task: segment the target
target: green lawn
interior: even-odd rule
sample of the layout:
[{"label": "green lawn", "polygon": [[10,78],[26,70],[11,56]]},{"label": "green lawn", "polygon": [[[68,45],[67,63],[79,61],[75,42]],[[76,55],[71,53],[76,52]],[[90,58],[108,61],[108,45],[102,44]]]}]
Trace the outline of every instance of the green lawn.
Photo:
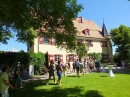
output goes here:
[{"label": "green lawn", "polygon": [[77,76],[76,75],[72,75],[63,77],[62,80],[62,86],[54,85],[52,80],[49,81],[50,84],[49,85],[45,85],[45,82],[47,81],[38,81],[26,83],[24,83],[24,88],[22,89],[15,90],[11,90],[9,91],[10,95],[10,97],[130,97],[130,72],[124,73],[120,73],[116,72],[118,73],[114,73],[116,77],[108,77],[108,73],[95,73],[85,74],[83,77],[82,73],[80,78],[75,77]]}]

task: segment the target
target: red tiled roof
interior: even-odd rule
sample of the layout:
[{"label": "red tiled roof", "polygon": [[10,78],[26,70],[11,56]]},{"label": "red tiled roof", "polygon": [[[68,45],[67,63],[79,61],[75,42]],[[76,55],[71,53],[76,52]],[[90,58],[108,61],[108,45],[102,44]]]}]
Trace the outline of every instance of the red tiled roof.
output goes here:
[{"label": "red tiled roof", "polygon": [[[82,18],[84,17],[78,17],[80,18],[75,18],[77,19],[73,20],[74,25],[77,29],[78,31],[77,36],[91,37],[96,38],[105,38],[99,33],[102,31],[100,27],[93,21],[91,20],[86,20]],[[87,29],[91,30],[89,31],[89,35],[86,35],[81,32],[86,29]]]}]

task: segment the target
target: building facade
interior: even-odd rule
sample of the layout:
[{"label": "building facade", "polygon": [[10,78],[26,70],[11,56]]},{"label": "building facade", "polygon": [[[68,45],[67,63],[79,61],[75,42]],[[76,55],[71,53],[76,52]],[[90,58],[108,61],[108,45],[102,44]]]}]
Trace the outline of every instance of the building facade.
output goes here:
[{"label": "building facade", "polygon": [[[111,44],[107,30],[105,25],[103,22],[102,30],[94,21],[88,20],[83,19],[83,17],[78,17],[80,18],[76,18],[73,22],[75,27],[78,31],[77,35],[78,41],[78,42],[85,43],[87,44],[85,45],[89,47],[89,49],[88,53],[94,53],[92,52],[98,53],[102,53],[104,61],[105,60],[109,60],[111,56],[112,48],[111,49]],[[67,62],[70,61],[72,63],[76,61],[77,57],[78,56],[74,53],[69,53],[62,49],[59,49],[54,46],[55,42],[55,39],[53,38],[49,39],[49,42],[46,38],[42,37],[39,37],[35,39],[35,41],[34,45],[30,46],[28,46],[28,52],[41,52],[46,53],[46,61],[49,63],[50,60],[57,61],[59,60],[63,62]],[[89,58],[88,59],[89,61]]]}]

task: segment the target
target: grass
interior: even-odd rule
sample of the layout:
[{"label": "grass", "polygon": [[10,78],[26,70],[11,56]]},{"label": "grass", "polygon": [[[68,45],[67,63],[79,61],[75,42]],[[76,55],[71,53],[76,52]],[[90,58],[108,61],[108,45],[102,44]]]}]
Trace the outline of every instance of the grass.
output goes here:
[{"label": "grass", "polygon": [[15,90],[11,90],[9,91],[10,95],[10,97],[130,97],[130,72],[124,72],[120,73],[118,72],[114,72],[114,73],[116,77],[108,77],[108,73],[92,73],[83,75],[82,74],[80,78],[77,78],[76,75],[72,75],[66,76],[62,78],[62,86],[54,85],[52,80],[49,81],[49,86],[45,85],[46,81],[45,80],[41,81],[37,81],[26,83],[24,83],[24,88],[22,89]]}]

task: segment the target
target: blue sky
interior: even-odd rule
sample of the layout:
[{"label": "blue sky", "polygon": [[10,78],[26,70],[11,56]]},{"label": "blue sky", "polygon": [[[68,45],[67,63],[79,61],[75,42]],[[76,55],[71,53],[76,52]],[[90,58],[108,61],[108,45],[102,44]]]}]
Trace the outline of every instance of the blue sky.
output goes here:
[{"label": "blue sky", "polygon": [[[123,24],[127,26],[130,26],[130,2],[127,1],[129,0],[78,0],[78,3],[83,5],[84,8],[85,9],[81,11],[78,15],[78,16],[82,16],[86,19],[88,20],[92,20],[96,22],[101,29],[103,22],[103,17],[104,19],[104,21],[106,25],[108,32],[110,32],[110,29],[119,27],[122,23]],[[12,50],[14,46],[16,47],[18,51],[21,50],[27,51],[27,47],[26,44],[15,42],[16,38],[9,40],[7,45],[1,44],[0,45],[0,50]],[[115,47],[113,47],[113,52],[115,52]]]}]

